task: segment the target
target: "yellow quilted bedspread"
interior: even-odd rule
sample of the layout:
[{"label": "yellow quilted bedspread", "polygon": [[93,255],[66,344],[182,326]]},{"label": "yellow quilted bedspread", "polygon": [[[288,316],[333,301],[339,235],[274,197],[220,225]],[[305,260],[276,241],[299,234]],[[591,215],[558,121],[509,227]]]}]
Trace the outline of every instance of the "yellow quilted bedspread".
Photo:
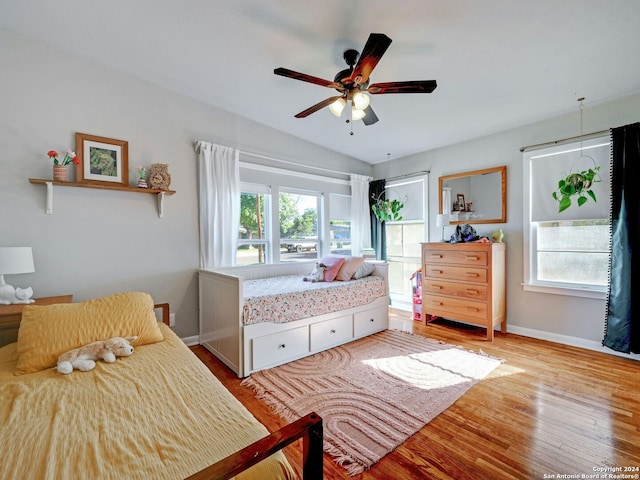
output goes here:
[{"label": "yellow quilted bedspread", "polygon": [[[119,359],[113,364],[99,362],[93,371],[61,375],[52,369],[18,377],[13,375],[17,359],[15,342],[0,349],[0,479],[181,479],[194,473],[268,434],[267,430],[236,400],[168,327],[161,325],[165,341],[138,347],[132,356]],[[282,454],[278,453],[241,475],[237,479],[258,479],[295,478],[295,474]]]}]

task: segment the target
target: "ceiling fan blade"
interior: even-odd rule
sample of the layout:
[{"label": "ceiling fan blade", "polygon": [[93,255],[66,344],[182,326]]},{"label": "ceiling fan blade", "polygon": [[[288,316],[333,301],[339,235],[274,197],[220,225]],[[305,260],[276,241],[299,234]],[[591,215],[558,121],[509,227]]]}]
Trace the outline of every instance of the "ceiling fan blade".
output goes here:
[{"label": "ceiling fan blade", "polygon": [[378,122],[379,120],[378,118],[371,107],[372,106],[368,106],[364,111],[365,115],[362,119],[363,122],[366,126],[374,124]]},{"label": "ceiling fan blade", "polygon": [[393,40],[383,34],[377,33],[371,33],[361,53],[358,61],[351,74],[347,79],[343,79],[342,82],[347,84],[354,83],[358,85],[366,84],[371,73]]},{"label": "ceiling fan blade", "polygon": [[343,97],[341,96],[334,96],[326,99],[295,115],[296,118],[302,118],[306,117],[315,112],[329,105],[338,99]]},{"label": "ceiling fan blade", "polygon": [[437,86],[437,82],[434,80],[426,80],[422,81],[412,81],[396,82],[376,83],[369,86],[367,90],[371,94],[409,93],[431,93]]},{"label": "ceiling fan blade", "polygon": [[340,90],[341,91],[345,89],[339,84],[335,82],[323,79],[302,73],[297,72],[282,67],[274,69],[274,74],[302,81]]}]

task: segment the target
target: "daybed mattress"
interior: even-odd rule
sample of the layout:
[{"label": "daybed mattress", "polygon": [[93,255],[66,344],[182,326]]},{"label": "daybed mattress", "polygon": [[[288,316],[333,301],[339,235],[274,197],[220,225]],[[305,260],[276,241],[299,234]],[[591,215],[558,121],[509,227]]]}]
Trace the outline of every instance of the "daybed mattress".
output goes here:
[{"label": "daybed mattress", "polygon": [[[17,354],[15,342],[0,349],[0,478],[5,479],[162,479],[182,479],[267,435],[268,431],[225,388],[169,328],[161,324],[165,341],[137,347],[133,355],[110,364],[99,362],[93,371],[62,375],[51,369],[21,376],[14,376]],[[296,478],[295,474],[282,453],[278,453],[235,478],[241,479]]]},{"label": "daybed mattress", "polygon": [[378,298],[387,294],[385,281],[382,277],[374,276],[368,276],[358,280],[326,282],[304,282],[302,276],[296,275],[289,275],[259,279],[247,280],[243,281],[243,321],[244,325],[254,324],[263,322],[284,323],[315,316],[334,312],[371,303]]}]

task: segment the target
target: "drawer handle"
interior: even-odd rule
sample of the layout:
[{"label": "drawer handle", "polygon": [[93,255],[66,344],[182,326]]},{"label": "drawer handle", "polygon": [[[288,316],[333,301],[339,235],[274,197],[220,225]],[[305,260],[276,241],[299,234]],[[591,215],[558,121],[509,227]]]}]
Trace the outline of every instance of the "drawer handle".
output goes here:
[{"label": "drawer handle", "polygon": [[374,318],[370,318],[370,322],[374,323],[373,322],[375,321]]},{"label": "drawer handle", "polygon": [[437,274],[441,274],[444,272],[441,270],[432,270],[433,273]]},{"label": "drawer handle", "polygon": [[336,332],[336,330],[335,329],[331,329],[330,332],[331,334],[335,334]]},{"label": "drawer handle", "polygon": [[439,259],[443,258],[442,255],[436,254],[431,254],[431,256],[430,254],[431,258],[435,258]]},{"label": "drawer handle", "polygon": [[280,349],[282,349],[286,348],[286,345],[285,344],[281,344],[277,347]]},{"label": "drawer handle", "polygon": [[465,292],[471,294],[478,294],[479,292],[478,290],[470,289],[466,289]]},{"label": "drawer handle", "polygon": [[479,311],[479,309],[474,307],[466,307],[466,309],[470,311],[477,312]]},{"label": "drawer handle", "polygon": [[444,288],[440,285],[432,285],[432,288],[437,290],[441,290]]},{"label": "drawer handle", "polygon": [[477,277],[479,276],[478,273],[469,272],[465,272],[465,276],[470,277]]},{"label": "drawer handle", "polygon": [[478,256],[465,256],[465,259],[468,260],[476,261],[480,259],[479,258]]}]

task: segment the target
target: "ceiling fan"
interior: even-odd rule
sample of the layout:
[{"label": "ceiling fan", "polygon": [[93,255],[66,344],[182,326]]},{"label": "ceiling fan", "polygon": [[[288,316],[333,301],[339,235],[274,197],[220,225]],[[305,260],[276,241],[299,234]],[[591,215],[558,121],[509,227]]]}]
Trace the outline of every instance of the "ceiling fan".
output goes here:
[{"label": "ceiling fan", "polygon": [[274,74],[323,86],[336,89],[340,94],[326,99],[295,115],[296,118],[303,118],[323,108],[328,106],[333,114],[340,117],[347,103],[351,101],[351,120],[362,120],[365,125],[371,125],[377,122],[378,118],[369,104],[370,100],[367,93],[373,95],[399,93],[431,93],[437,86],[436,80],[428,80],[376,83],[369,85],[370,75],[391,43],[391,39],[384,34],[376,33],[371,33],[361,54],[355,50],[351,49],[346,50],[343,56],[349,68],[338,72],[333,81],[326,80],[316,77],[284,68],[275,68]]}]

